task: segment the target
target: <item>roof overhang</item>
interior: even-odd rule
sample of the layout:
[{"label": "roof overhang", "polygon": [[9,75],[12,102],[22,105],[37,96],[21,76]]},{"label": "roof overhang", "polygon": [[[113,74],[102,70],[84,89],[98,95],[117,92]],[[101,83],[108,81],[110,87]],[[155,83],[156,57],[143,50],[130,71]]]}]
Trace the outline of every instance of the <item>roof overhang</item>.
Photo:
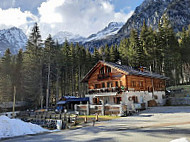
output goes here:
[{"label": "roof overhang", "polygon": [[128,75],[129,73],[118,68],[114,66],[113,66],[110,64],[106,62],[102,61],[98,61],[94,66],[84,77],[81,81],[82,82],[87,82],[90,77],[98,68],[99,67],[102,65],[106,65],[107,66],[115,69],[119,71],[124,74]]},{"label": "roof overhang", "polygon": [[164,80],[169,80],[169,78],[159,74],[153,73],[149,71],[150,72],[143,72],[135,70],[131,68],[129,70],[129,67],[126,71],[126,66],[118,65],[120,64],[111,63],[103,61],[99,61],[99,63],[98,61],[96,65],[94,65],[94,66],[84,77],[81,81],[82,82],[88,82],[88,81],[91,76],[101,65],[105,65],[112,68],[117,70],[123,74],[126,75],[134,75],[148,77],[152,78],[156,78]]}]

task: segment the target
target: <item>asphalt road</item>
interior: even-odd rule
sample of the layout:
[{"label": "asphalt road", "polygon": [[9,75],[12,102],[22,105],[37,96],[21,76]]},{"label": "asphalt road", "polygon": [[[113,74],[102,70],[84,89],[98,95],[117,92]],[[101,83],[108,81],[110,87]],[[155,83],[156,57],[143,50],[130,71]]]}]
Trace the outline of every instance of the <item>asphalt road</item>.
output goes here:
[{"label": "asphalt road", "polygon": [[128,117],[124,117],[117,119],[105,122],[100,122],[96,123],[94,127],[92,126],[84,127],[79,129],[71,130],[66,130],[58,132],[43,134],[32,136],[26,136],[8,139],[2,141],[9,142],[62,142],[60,141],[76,142],[80,141],[83,142],[90,141],[97,142],[95,141],[124,142],[169,142],[173,140],[185,137],[190,142],[190,107],[189,106],[185,107],[158,107],[149,109],[138,114],[134,116]]}]

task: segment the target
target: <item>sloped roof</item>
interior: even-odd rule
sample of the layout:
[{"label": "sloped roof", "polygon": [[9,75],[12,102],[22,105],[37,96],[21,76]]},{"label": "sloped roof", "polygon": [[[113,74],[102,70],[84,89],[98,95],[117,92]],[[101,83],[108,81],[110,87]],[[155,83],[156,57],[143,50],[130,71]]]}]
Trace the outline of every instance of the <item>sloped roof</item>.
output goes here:
[{"label": "sloped roof", "polygon": [[81,102],[89,101],[89,97],[81,98],[75,98],[77,97],[73,98],[75,97],[71,98],[73,97],[69,98],[68,99],[64,101],[60,101],[56,104],[58,105],[65,104],[69,102],[78,102],[83,101]]},{"label": "sloped roof", "polygon": [[134,68],[124,65],[122,65],[110,62],[100,61],[85,75],[85,76],[82,80],[81,82],[85,82],[88,81],[88,80],[93,73],[94,72],[95,72],[97,68],[96,67],[101,63],[108,66],[112,68],[114,68],[118,70],[127,75],[133,75],[142,76],[154,78],[162,79],[166,80],[169,79],[169,78],[162,75],[156,73],[152,73],[152,72],[146,70],[142,72],[143,71],[135,70]]}]

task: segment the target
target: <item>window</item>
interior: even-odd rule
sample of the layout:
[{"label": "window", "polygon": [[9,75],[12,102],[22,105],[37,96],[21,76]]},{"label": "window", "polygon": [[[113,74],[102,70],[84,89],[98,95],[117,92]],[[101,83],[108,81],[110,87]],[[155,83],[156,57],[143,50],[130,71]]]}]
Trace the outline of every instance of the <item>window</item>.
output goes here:
[{"label": "window", "polygon": [[161,85],[164,83],[160,82],[160,88],[164,87]]},{"label": "window", "polygon": [[120,104],[120,103],[122,100],[122,98],[120,97],[115,97],[114,100],[115,105],[116,104]]},{"label": "window", "polygon": [[136,87],[136,82],[134,81],[132,81],[131,84],[132,87]]},{"label": "window", "polygon": [[122,81],[120,81],[120,86],[124,86],[122,84]]},{"label": "window", "polygon": [[107,82],[107,88],[112,87],[113,87],[113,83],[111,82]]},{"label": "window", "polygon": [[93,103],[95,104],[99,104],[99,98],[93,98]]},{"label": "window", "polygon": [[95,84],[95,89],[100,88],[100,85],[99,84]]},{"label": "window", "polygon": [[143,87],[143,81],[140,81],[139,83],[139,87]]},{"label": "window", "polygon": [[107,88],[111,87],[110,86],[110,82],[107,82]]},{"label": "window", "polygon": [[104,68],[103,66],[100,70],[100,74],[104,74]]},{"label": "window", "polygon": [[118,82],[116,80],[115,85],[115,87],[118,87]]},{"label": "window", "polygon": [[102,83],[102,88],[105,88],[105,83]]},{"label": "window", "polygon": [[158,96],[156,95],[154,95],[154,99],[158,99]]},{"label": "window", "polygon": [[137,96],[132,96],[132,99],[134,103],[138,103],[138,99]]},{"label": "window", "polygon": [[107,73],[111,73],[111,68],[109,67],[107,67],[106,70]]}]

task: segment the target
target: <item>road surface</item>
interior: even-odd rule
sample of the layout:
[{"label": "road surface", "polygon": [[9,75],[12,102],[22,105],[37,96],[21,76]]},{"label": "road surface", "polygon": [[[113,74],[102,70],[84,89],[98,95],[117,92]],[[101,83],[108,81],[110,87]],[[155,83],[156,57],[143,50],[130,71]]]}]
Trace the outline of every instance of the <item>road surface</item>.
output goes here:
[{"label": "road surface", "polygon": [[[188,106],[186,107],[159,107],[151,108],[140,113],[134,116],[127,117],[123,117],[109,121],[96,123],[94,127],[92,126],[84,127],[79,129],[71,130],[66,130],[52,133],[35,135],[36,136],[26,136],[20,137],[4,140],[6,142],[59,142],[63,141],[74,142],[85,142],[89,141],[98,142],[102,141],[106,142],[169,142],[176,139],[182,138],[186,138],[186,140],[190,142],[190,107]],[[182,141],[185,142],[187,141]]]}]

